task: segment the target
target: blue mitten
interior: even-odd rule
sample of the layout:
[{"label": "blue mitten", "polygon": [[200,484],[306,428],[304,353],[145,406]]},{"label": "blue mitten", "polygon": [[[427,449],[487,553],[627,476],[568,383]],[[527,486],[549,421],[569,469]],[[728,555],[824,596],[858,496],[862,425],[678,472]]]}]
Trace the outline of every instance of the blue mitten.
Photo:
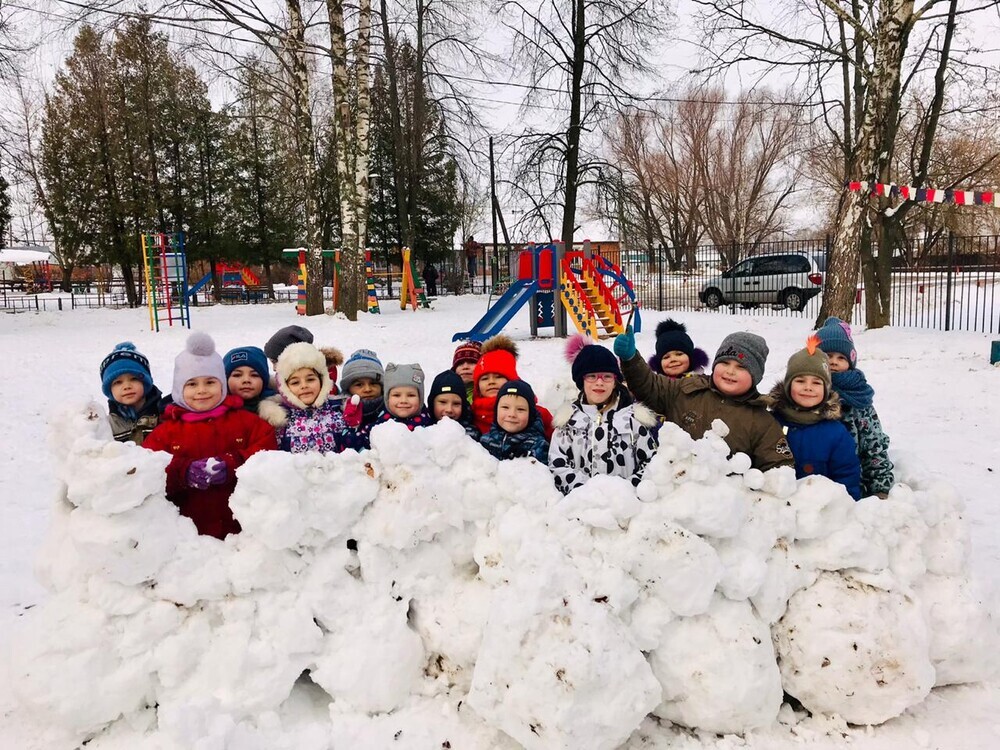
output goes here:
[{"label": "blue mitten", "polygon": [[630,359],[637,353],[632,325],[629,325],[624,333],[617,336],[614,341],[613,346],[614,353],[623,361]]}]

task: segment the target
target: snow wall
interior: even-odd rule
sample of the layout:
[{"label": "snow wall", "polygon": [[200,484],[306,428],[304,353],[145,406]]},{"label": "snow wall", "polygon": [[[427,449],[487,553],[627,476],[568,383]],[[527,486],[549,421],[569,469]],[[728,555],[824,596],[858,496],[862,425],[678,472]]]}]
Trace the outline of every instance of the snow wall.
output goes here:
[{"label": "snow wall", "polygon": [[661,431],[661,445],[638,488],[623,480],[601,476],[563,498],[553,487],[547,468],[527,459],[498,463],[451,421],[414,432],[390,423],[373,430],[371,452],[335,455],[260,453],[242,467],[232,505],[245,531],[223,542],[199,535],[164,497],[164,468],[170,456],[111,441],[102,409],[92,404],[62,421],[53,441],[63,490],[37,570],[52,597],[27,613],[12,650],[15,693],[47,725],[100,749],[126,737],[148,749],[507,748],[597,750],[624,747],[639,727],[679,725],[714,733],[739,733],[775,724],[786,691],[811,711],[859,724],[882,723],[924,700],[933,686],[987,679],[996,671],[997,623],[967,577],[969,543],[961,500],[950,487],[904,465],[890,499],[854,502],[840,486],[820,477],[797,482],[789,468],[761,474],[742,453],[728,459],[722,422],[698,442],[669,423]]}]

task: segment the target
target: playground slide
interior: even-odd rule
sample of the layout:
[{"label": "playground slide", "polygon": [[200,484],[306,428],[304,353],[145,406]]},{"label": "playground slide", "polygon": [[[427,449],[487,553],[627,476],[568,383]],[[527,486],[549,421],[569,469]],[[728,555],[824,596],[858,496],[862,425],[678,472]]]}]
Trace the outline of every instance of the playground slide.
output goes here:
[{"label": "playground slide", "polygon": [[197,282],[188,289],[187,296],[192,296],[202,289],[204,287],[211,282],[211,272],[209,272]]},{"label": "playground slide", "polygon": [[539,289],[537,281],[529,279],[515,281],[499,300],[491,306],[486,313],[470,331],[456,333],[453,337],[453,341],[468,340],[483,341],[500,332],[513,316]]}]

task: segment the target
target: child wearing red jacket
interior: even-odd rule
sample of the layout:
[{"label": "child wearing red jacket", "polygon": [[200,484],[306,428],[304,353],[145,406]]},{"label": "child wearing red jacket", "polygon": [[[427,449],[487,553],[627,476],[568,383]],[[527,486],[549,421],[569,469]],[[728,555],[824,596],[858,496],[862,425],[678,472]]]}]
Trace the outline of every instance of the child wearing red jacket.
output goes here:
[{"label": "child wearing red jacket", "polygon": [[[518,351],[515,342],[507,336],[502,334],[492,337],[483,344],[482,354],[475,367],[473,375],[473,396],[472,405],[475,424],[483,435],[489,433],[494,421],[497,396],[502,385],[508,381],[521,380],[515,367]],[[546,441],[551,439],[553,429],[551,412],[536,403],[538,415],[542,421]]]},{"label": "child wearing red jacket", "polygon": [[223,360],[216,351],[214,341],[205,333],[194,333],[188,339],[185,349],[175,360],[172,393],[173,403],[166,408],[159,424],[143,443],[143,448],[168,452],[174,457],[166,468],[166,498],[178,506],[180,513],[193,521],[199,533],[221,539],[242,529],[234,517],[228,502],[236,484],[235,470],[257,451],[277,449],[274,428],[251,412],[244,410],[241,397],[227,394],[227,381]]}]

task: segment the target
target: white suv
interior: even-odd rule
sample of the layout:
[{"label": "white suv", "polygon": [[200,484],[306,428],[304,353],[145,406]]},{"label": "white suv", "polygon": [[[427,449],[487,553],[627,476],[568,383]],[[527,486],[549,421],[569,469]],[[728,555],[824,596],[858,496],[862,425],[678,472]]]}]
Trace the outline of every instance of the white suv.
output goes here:
[{"label": "white suv", "polygon": [[798,252],[792,253],[762,255],[746,259],[720,275],[709,279],[700,289],[699,298],[704,305],[713,309],[723,305],[740,304],[746,306],[761,304],[783,306],[794,311],[802,310],[807,302],[822,291],[825,267],[825,256]]}]

